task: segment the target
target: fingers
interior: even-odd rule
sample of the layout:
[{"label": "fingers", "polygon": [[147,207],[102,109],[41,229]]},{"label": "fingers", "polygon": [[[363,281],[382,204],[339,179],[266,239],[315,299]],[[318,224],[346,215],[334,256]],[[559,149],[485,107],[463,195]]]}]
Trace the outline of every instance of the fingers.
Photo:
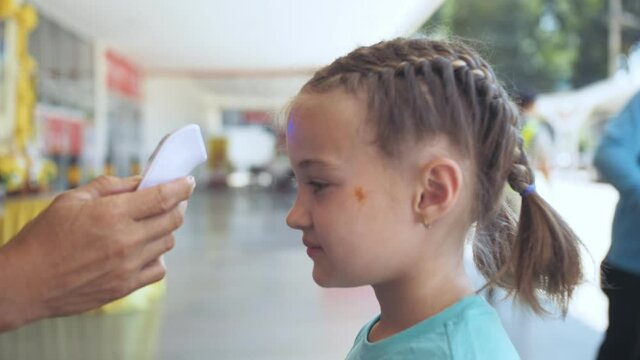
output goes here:
[{"label": "fingers", "polygon": [[118,194],[134,191],[137,187],[141,180],[141,176],[136,176],[125,178],[121,178],[109,176],[101,176],[74,190],[75,192],[88,194],[90,198],[95,198]]},{"label": "fingers", "polygon": [[141,269],[136,279],[135,288],[137,289],[156,282],[161,280],[165,277],[166,273],[166,269],[162,261],[158,258],[149,263]]},{"label": "fingers", "polygon": [[137,260],[139,262],[139,266],[144,267],[156,259],[160,258],[162,255],[172,249],[175,245],[175,237],[171,234],[153,241],[146,245],[141,254]]},{"label": "fingers", "polygon": [[135,220],[142,220],[168,212],[173,209],[181,202],[187,200],[191,195],[195,186],[195,182],[192,176],[179,179],[171,182],[135,192],[124,194],[122,200],[127,206],[127,212],[129,216]]},{"label": "fingers", "polygon": [[140,220],[136,222],[135,234],[140,234],[140,236],[136,238],[145,242],[150,241],[169,235],[180,227],[183,223],[187,205],[185,200],[172,209],[159,215]]}]

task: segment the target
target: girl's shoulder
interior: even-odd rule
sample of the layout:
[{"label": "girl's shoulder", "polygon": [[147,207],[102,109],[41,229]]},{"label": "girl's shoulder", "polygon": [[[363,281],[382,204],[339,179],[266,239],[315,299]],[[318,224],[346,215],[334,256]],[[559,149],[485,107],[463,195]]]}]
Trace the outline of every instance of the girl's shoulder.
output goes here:
[{"label": "girl's shoulder", "polygon": [[456,318],[453,318],[445,325],[447,334],[447,341],[452,351],[452,359],[497,359],[511,360],[520,359],[508,336],[496,311],[481,296],[475,296],[473,300],[464,310],[460,312]]},{"label": "girl's shoulder", "polygon": [[486,359],[509,360],[520,359],[504,330],[495,310],[480,296],[470,296],[464,298],[432,317],[386,339],[372,343],[367,340],[371,327],[378,321],[379,317],[374,318],[363,327],[358,334],[352,350],[347,358],[349,360],[365,359],[370,360],[386,360],[416,358],[458,359]]}]

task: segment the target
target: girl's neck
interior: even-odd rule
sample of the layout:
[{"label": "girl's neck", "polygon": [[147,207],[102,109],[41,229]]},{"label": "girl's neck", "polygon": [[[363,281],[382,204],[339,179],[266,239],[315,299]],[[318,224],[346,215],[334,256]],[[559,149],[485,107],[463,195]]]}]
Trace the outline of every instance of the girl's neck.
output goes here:
[{"label": "girl's neck", "polygon": [[445,264],[441,261],[428,264],[421,270],[390,282],[373,286],[377,298],[381,308],[380,320],[375,324],[369,335],[369,341],[376,341],[381,340],[410,327],[438,313],[466,296],[473,294],[474,290],[466,274],[461,260],[454,264]]}]

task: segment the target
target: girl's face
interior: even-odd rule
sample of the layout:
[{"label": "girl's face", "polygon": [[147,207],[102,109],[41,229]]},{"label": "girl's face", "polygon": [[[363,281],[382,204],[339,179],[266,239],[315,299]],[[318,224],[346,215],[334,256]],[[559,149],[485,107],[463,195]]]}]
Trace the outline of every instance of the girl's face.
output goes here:
[{"label": "girl's face", "polygon": [[399,163],[391,165],[375,147],[373,128],[365,123],[366,102],[358,97],[338,90],[323,94],[301,94],[291,112],[287,130],[287,146],[292,167],[299,185],[296,200],[286,219],[289,226],[302,231],[302,241],[314,263],[313,278],[319,285],[327,287],[347,287],[381,283],[391,280],[415,268],[421,254],[424,232],[412,209],[413,200],[411,183],[415,176],[410,168]]}]

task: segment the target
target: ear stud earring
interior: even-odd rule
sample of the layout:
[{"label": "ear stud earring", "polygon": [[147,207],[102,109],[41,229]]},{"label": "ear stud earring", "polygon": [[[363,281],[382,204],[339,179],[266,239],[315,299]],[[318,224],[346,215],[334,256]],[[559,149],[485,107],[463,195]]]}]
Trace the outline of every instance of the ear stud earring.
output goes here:
[{"label": "ear stud earring", "polygon": [[424,221],[423,219],[423,224],[424,226],[427,230],[431,230],[433,226],[428,222],[429,221],[425,219]]}]

